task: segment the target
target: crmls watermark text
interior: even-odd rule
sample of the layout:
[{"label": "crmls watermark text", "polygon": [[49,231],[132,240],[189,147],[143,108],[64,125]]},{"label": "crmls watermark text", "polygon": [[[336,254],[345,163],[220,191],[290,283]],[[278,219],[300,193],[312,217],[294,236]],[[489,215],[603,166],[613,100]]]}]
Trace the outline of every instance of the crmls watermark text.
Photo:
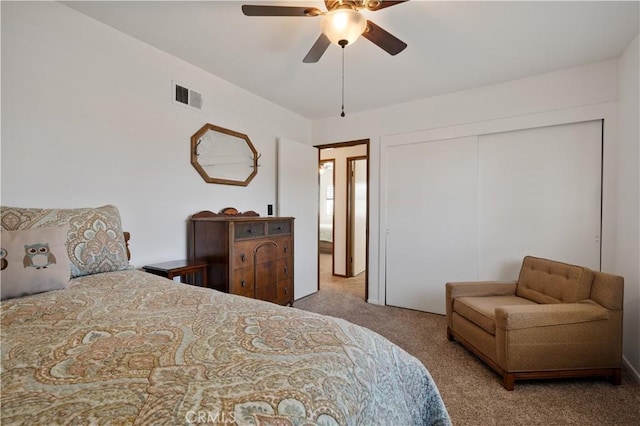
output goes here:
[{"label": "crmls watermark text", "polygon": [[185,416],[185,420],[186,420],[188,424],[205,424],[209,423],[216,424],[232,424],[236,422],[235,415],[233,412],[216,412],[210,411],[200,410],[198,411],[188,411]]}]

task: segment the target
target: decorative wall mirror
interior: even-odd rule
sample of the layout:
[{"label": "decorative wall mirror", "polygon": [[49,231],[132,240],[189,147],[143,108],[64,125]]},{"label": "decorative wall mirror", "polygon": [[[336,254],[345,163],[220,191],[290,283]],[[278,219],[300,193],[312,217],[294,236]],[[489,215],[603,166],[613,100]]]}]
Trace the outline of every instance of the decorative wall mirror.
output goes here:
[{"label": "decorative wall mirror", "polygon": [[191,137],[191,163],[206,182],[212,183],[247,186],[257,173],[259,155],[247,135],[207,123]]}]

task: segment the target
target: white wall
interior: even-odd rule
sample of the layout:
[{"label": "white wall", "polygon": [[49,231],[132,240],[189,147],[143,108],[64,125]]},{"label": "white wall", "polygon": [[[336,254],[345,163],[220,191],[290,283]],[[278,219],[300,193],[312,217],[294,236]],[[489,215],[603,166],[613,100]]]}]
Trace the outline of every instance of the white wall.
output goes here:
[{"label": "white wall", "polygon": [[640,122],[639,96],[640,92],[639,39],[637,36],[632,44],[627,48],[619,60],[619,140],[618,160],[617,215],[615,272],[625,277],[624,334],[624,352],[626,358],[636,371],[636,375],[640,377],[640,210]]},{"label": "white wall", "polygon": [[[616,192],[628,190],[617,183],[617,179],[634,179],[630,176],[616,176],[617,160],[623,153],[619,152],[617,107],[618,95],[618,60],[612,60],[478,88],[360,113],[349,114],[344,118],[330,118],[313,122],[313,144],[319,144],[367,138],[371,139],[370,154],[370,192],[369,271],[379,271],[378,275],[372,272],[369,276],[369,302],[384,303],[384,241],[381,236],[380,225],[385,209],[380,200],[380,179],[381,143],[401,138],[413,132],[426,132],[433,138],[461,137],[466,134],[478,134],[479,128],[504,129],[517,121],[519,127],[528,122],[571,122],[571,116],[579,120],[608,117],[605,126],[605,169],[607,180],[604,185],[603,240],[603,270],[618,273],[622,270],[616,266],[615,231],[618,208]],[[631,182],[629,190],[634,191],[632,198],[637,196],[638,142],[636,135],[634,143],[630,136],[628,152],[636,148],[635,157],[623,166],[632,176],[635,170],[635,183]],[[637,371],[640,364],[637,360],[637,334],[626,339],[625,354]],[[625,317],[625,330],[639,330],[638,305],[634,311]],[[621,231],[629,230],[632,235],[630,244],[638,245],[637,224]],[[637,274],[638,255],[632,264],[630,260],[621,261],[626,265],[634,265]],[[633,277],[626,278],[633,283]]]},{"label": "white wall", "polygon": [[[202,70],[89,18],[57,2],[2,2],[2,205],[37,207],[77,207],[116,204],[120,209],[124,228],[131,232],[132,262],[139,267],[149,263],[186,257],[186,226],[189,215],[202,210],[216,211],[228,206],[267,214],[267,204],[276,204],[276,137],[310,143],[310,121],[262,99]],[[190,163],[190,136],[207,122],[247,134],[261,156],[258,174],[247,187],[206,184]],[[171,102],[171,80],[179,81],[204,94],[204,108],[199,112]]]}]

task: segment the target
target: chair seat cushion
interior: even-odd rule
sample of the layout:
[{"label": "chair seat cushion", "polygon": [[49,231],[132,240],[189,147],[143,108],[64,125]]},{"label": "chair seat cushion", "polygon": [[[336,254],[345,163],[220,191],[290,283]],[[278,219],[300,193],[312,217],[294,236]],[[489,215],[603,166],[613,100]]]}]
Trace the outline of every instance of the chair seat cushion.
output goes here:
[{"label": "chair seat cushion", "polygon": [[486,296],[484,297],[460,297],[455,299],[453,303],[453,311],[472,322],[492,335],[495,335],[496,326],[495,321],[495,309],[499,307],[517,305],[536,305],[537,303],[531,301],[517,296]]}]

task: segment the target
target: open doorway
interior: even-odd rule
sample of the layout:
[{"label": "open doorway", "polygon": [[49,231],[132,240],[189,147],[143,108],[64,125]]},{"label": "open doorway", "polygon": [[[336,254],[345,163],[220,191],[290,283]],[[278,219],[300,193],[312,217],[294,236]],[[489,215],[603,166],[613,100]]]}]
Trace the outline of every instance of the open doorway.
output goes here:
[{"label": "open doorway", "polygon": [[368,223],[369,177],[368,162],[369,140],[356,141],[319,146],[319,218],[318,240],[319,266],[319,283],[320,289],[329,287],[357,294],[366,300],[368,296]]},{"label": "open doorway", "polygon": [[320,161],[319,170],[319,180],[320,182],[319,191],[319,253],[329,255],[333,254],[334,229],[335,169],[335,160],[324,160]]}]

